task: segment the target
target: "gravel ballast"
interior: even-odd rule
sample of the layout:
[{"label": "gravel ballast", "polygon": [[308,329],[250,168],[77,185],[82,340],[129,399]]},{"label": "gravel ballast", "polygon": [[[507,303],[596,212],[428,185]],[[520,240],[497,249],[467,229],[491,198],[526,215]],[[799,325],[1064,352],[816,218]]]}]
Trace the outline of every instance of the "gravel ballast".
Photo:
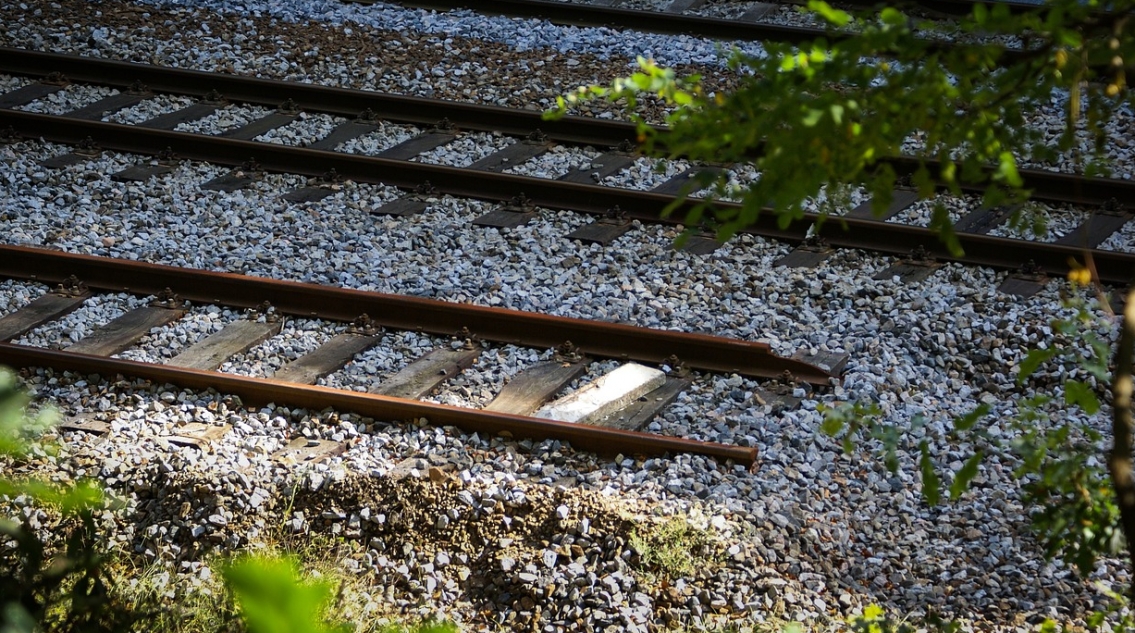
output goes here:
[{"label": "gravel ballast", "polygon": [[[950,471],[966,454],[947,439],[951,418],[983,401],[991,404],[990,431],[1011,433],[1003,423],[1041,383],[1016,384],[1017,367],[1030,348],[1045,342],[1068,285],[1058,280],[1029,300],[996,292],[1006,273],[949,264],[916,285],[872,280],[892,258],[842,250],[814,271],[773,268],[791,246],[743,235],[703,258],[672,250],[676,228],[642,224],[604,249],[564,239],[589,218],[542,208],[530,225],[500,231],[469,226],[494,205],[446,196],[429,197],[426,212],[407,218],[374,217],[369,210],[399,194],[390,187],[346,183],[320,203],[286,203],[280,194],[306,184],[300,176],[268,174],[248,189],[229,194],[199,190],[199,184],[228,170],[191,161],[147,183],[116,183],[108,177],[137,159],[112,152],[58,171],[37,164],[67,148],[30,139],[0,148],[0,222],[10,243],[569,316],[767,341],[783,356],[803,350],[846,352],[851,357],[840,381],[786,412],[761,402],[756,381],[728,375],[700,376],[647,430],[759,448],[754,470],[684,455],[661,459],[599,457],[559,444],[477,436],[409,421],[370,420],[343,412],[245,408],[224,394],[32,369],[23,378],[41,399],[54,401],[67,415],[94,415],[112,427],[105,439],[65,432],[63,453],[39,467],[65,478],[96,474],[128,503],[125,512],[103,518],[125,552],[170,565],[180,579],[199,578],[203,550],[248,548],[273,529],[338,536],[351,545],[342,565],[383,587],[358,610],[450,617],[470,628],[655,631],[664,626],[794,619],[824,622],[877,602],[900,616],[939,612],[972,620],[971,629],[1027,631],[1041,616],[1074,622],[1104,598],[1094,586],[1061,564],[1045,562],[1031,537],[1009,459],[988,458],[972,490],[954,503],[929,508],[919,495],[917,441],[928,439],[936,465]],[[718,63],[717,53],[702,40],[555,27],[539,22],[326,2],[243,3],[245,17],[207,12],[226,3],[100,4],[96,15],[76,13],[85,3],[5,8],[5,44],[135,59],[174,65],[541,108],[543,99],[598,77],[601,62],[650,53],[666,64]],[[868,444],[849,456],[820,432],[821,406],[860,400],[877,404],[888,423],[904,428],[919,415],[927,424],[898,447],[899,474],[888,473]],[[706,532],[713,544],[696,571],[662,580],[629,542],[637,526],[661,523],[673,515]],[[553,352],[490,344],[473,367],[429,398],[458,406],[483,406],[507,379]],[[361,390],[447,340],[410,332],[386,332],[381,344],[320,384]],[[344,324],[288,318],[281,333],[221,368],[241,375],[265,375],[343,329]],[[243,314],[211,306],[192,306],[187,318],[153,332],[121,357],[158,363]],[[59,348],[146,298],[119,294],[98,297],[63,321],[41,327],[17,342]],[[564,147],[512,168],[511,173],[554,178],[599,156],[596,150]],[[324,462],[293,467],[271,456],[296,437],[348,442],[348,450]],[[295,145],[320,139],[341,119],[310,114],[259,139]],[[499,150],[501,138],[467,135],[425,159],[438,164],[468,164],[467,146]],[[190,424],[232,426],[207,452],[168,440]],[[405,127],[386,126],[341,148],[371,154],[408,138]],[[36,283],[2,281],[0,311],[7,314],[47,290]],[[646,160],[607,180],[613,186],[648,189],[663,178]],[[66,111],[102,96],[73,87],[41,106]],[[1048,413],[1107,429],[1108,410],[1089,418],[1063,412],[1059,385]],[[244,110],[195,122],[197,131],[230,129],[250,114]],[[1104,559],[1090,581],[1127,582],[1123,562]],[[618,365],[598,360],[572,389]],[[332,34],[359,44],[356,58],[345,56]],[[925,222],[926,204],[893,221]],[[363,42],[371,27],[403,32]],[[1106,246],[1130,251],[1127,230]],[[377,46],[392,53],[381,63],[367,60]],[[977,202],[955,199],[959,216]],[[42,10],[36,23],[12,18]],[[1049,240],[1067,229],[1053,221]]]}]

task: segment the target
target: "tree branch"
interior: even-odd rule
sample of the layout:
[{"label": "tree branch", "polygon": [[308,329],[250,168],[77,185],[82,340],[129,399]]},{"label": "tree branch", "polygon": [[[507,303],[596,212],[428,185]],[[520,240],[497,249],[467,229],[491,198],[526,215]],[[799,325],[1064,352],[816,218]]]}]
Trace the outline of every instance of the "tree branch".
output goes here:
[{"label": "tree branch", "polygon": [[[1135,573],[1135,475],[1132,456],[1135,419],[1132,409],[1132,397],[1135,384],[1132,374],[1133,358],[1135,354],[1135,290],[1131,290],[1127,297],[1115,359],[1116,366],[1113,381],[1113,447],[1108,459],[1108,464],[1115,491],[1130,562],[1130,569]],[[1135,599],[1135,581],[1128,590]]]}]

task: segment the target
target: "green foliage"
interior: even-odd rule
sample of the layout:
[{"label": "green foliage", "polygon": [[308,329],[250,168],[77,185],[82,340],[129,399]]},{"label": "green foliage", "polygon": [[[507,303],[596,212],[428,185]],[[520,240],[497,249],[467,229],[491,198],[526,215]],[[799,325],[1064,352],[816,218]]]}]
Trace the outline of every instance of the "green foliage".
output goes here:
[{"label": "green foliage", "polygon": [[670,578],[689,577],[698,569],[716,565],[716,560],[712,554],[713,544],[708,533],[691,525],[684,517],[674,517],[659,525],[648,525],[640,526],[630,535],[630,544],[638,552],[641,564],[648,572],[660,574]]},{"label": "green foliage", "polygon": [[[1052,417],[1046,412],[1057,400],[1042,393],[1017,401],[1017,413],[999,421],[1011,431],[1008,440],[992,435],[980,423],[990,415],[990,407],[983,404],[953,420],[952,441],[973,451],[953,476],[948,490],[951,501],[961,497],[978,474],[983,460],[989,454],[1003,455],[1008,462],[1019,464],[1013,472],[1020,482],[1023,500],[1032,508],[1031,522],[1048,558],[1059,556],[1076,566],[1084,576],[1091,572],[1098,556],[1119,554],[1126,546],[1119,524],[1119,512],[1108,472],[1099,456],[1104,451],[1102,434],[1073,416]],[[1047,347],[1031,350],[1018,365],[1017,384],[1026,385],[1044,366],[1061,362],[1104,384],[1111,380],[1107,368],[1107,347],[1091,330],[1099,325],[1084,302],[1070,299],[1066,305],[1075,311],[1072,317],[1053,322],[1053,330],[1063,336],[1089,342],[1092,353],[1085,355],[1051,341]],[[890,470],[896,470],[895,450],[905,432],[882,422],[878,407],[856,403],[826,410],[822,430],[832,436],[844,432],[842,440],[845,451],[851,452],[857,440],[879,440],[882,457]],[[1066,412],[1078,409],[1089,416],[1099,413],[1101,406],[1095,384],[1068,375],[1062,382]],[[924,498],[931,506],[940,502],[944,475],[939,472],[930,453],[930,440],[920,440],[918,466]],[[925,424],[917,418],[910,423],[912,432]]]},{"label": "green foliage", "polygon": [[[820,430],[832,437],[842,434],[842,445],[844,452],[850,454],[854,449],[857,436],[876,441],[881,444],[884,462],[889,471],[893,473],[899,470],[897,451],[903,435],[902,429],[894,425],[881,421],[882,412],[876,404],[843,403],[836,406],[820,405],[819,410],[825,416]],[[923,423],[922,418],[916,418],[912,423],[912,428],[919,428]]]},{"label": "green foliage", "polygon": [[328,624],[322,621],[322,617],[332,596],[332,583],[301,578],[296,563],[291,559],[249,555],[238,558],[224,566],[222,574],[240,609],[249,633],[325,633],[349,631],[349,627],[344,624]]},{"label": "green foliage", "polygon": [[[782,227],[804,216],[804,204],[810,199],[859,185],[872,194],[876,211],[886,208],[897,176],[881,159],[899,154],[904,142],[917,138],[924,150],[911,182],[924,198],[932,197],[940,186],[956,194],[964,184],[984,187],[984,204],[997,207],[1027,198],[1017,166],[1020,159],[1053,160],[1061,150],[1079,155],[1078,133],[1095,141],[1086,171],[1100,173],[1104,159],[1104,127],[1119,104],[1130,100],[1121,60],[1133,58],[1135,39],[1120,19],[1098,17],[1099,1],[1055,0],[1031,13],[1013,15],[1001,4],[978,5],[960,27],[964,33],[995,34],[1027,42],[1028,53],[1010,59],[1002,45],[978,43],[944,47],[922,36],[935,25],[918,22],[891,6],[874,15],[853,16],[820,0],[810,0],[808,7],[841,32],[801,45],[765,43],[766,56],[733,55],[730,64],[740,77],[738,89],[727,94],[706,92],[698,77],[680,78],[649,60],[639,58],[640,71],[605,86],[585,86],[559,100],[549,117],[558,117],[588,98],[623,99],[637,123],[645,152],[714,163],[753,163],[761,177],[744,191],[730,190],[726,173],[713,182],[716,193],[742,199],[741,209],[716,209],[723,238],[752,223],[765,208],[777,214]],[[1049,102],[1058,89],[1070,94],[1065,130],[1055,144],[1025,123],[1030,113]],[[674,107],[663,130],[651,126],[634,112],[641,94],[652,94]],[[955,252],[961,250],[944,207],[936,207],[932,224]],[[712,200],[693,202],[685,223],[696,226],[712,210]],[[1135,0],[1107,3],[1117,16],[1130,11]]]},{"label": "green foliage", "polygon": [[[0,539],[15,543],[15,547],[0,558],[0,631],[28,633],[46,626],[52,631],[75,632],[125,630],[141,616],[128,609],[123,609],[111,592],[113,583],[105,571],[108,561],[94,523],[94,511],[104,503],[99,488],[88,481],[71,486],[60,486],[33,479],[16,479],[0,476],[0,494],[13,498],[22,496],[30,505],[60,512],[67,530],[62,551],[57,552],[26,524],[0,518]],[[9,460],[26,459],[33,447],[51,449],[37,438],[53,426],[57,418],[54,411],[45,409],[32,416],[26,415],[29,397],[19,389],[15,374],[0,367],[0,455]]]},{"label": "green foliage", "polygon": [[873,604],[867,606],[861,615],[854,616],[848,619],[848,629],[855,633],[915,633],[919,631],[931,630],[940,633],[956,633],[961,630],[961,624],[954,621],[947,621],[933,616],[927,619],[925,626],[915,627],[905,622],[897,621],[886,615],[883,609],[877,605]]}]

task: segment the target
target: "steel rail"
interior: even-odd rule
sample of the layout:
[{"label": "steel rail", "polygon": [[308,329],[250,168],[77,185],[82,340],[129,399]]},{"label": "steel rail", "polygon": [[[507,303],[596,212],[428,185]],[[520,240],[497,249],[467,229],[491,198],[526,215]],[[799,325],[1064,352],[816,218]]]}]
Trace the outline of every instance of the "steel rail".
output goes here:
[{"label": "steel rail", "polygon": [[[608,27],[652,33],[690,35],[715,40],[776,42],[801,45],[822,38],[832,43],[849,38],[848,34],[833,30],[708,17],[660,11],[650,11],[549,0],[397,0],[397,4],[442,11],[465,9],[480,13],[513,17],[542,19],[557,24],[580,26]],[[968,13],[977,2],[967,3],[962,0],[928,0],[923,8]],[[900,3],[875,2],[871,0],[851,0],[850,3],[861,9],[873,9],[888,5],[903,9],[913,9],[918,4],[904,6]],[[1046,10],[1043,5],[1012,3],[1010,12],[1016,14]],[[1004,48],[1002,54],[1004,61],[1011,63],[1027,56],[1020,49]],[[952,43],[924,39],[929,51],[942,51],[954,48]]]},{"label": "steel rail", "polygon": [[91,374],[128,376],[195,389],[214,389],[220,392],[239,396],[244,404],[261,405],[272,402],[317,411],[327,408],[352,412],[381,420],[402,420],[425,418],[434,426],[452,426],[467,432],[495,434],[510,433],[514,438],[555,439],[570,442],[575,448],[608,455],[621,453],[655,455],[670,453],[693,453],[752,466],[757,456],[757,449],[632,431],[627,431],[462,408],[317,386],[311,386],[97,356],[0,343],[0,363],[16,367],[49,367],[58,370]]},{"label": "steel rail", "polygon": [[253,104],[275,108],[290,99],[302,110],[353,118],[368,109],[379,119],[425,126],[431,126],[446,118],[458,128],[525,136],[539,129],[552,140],[564,143],[614,146],[625,140],[635,140],[637,132],[631,123],[568,115],[559,121],[544,121],[540,112],[333,87],[314,84],[263,79],[79,56],[0,47],[0,72],[35,77],[45,77],[54,72],[62,72],[69,80],[110,86],[125,90],[138,80],[155,92],[183,95],[200,98],[215,90],[229,101]]},{"label": "steel rail", "polygon": [[154,295],[167,287],[186,300],[252,309],[267,300],[281,313],[348,322],[365,313],[381,326],[402,330],[415,330],[449,336],[465,328],[481,339],[547,349],[570,341],[588,355],[663,364],[673,354],[690,368],[774,379],[786,371],[811,384],[827,386],[832,375],[811,364],[773,354],[767,344],[706,335],[555,316],[265,278],[69,253],[38,248],[0,245],[0,276],[56,284],[76,275],[90,288]]},{"label": "steel rail", "polygon": [[[550,0],[396,0],[399,5],[443,11],[465,9],[486,14],[542,19],[557,24],[580,26],[602,26],[664,34],[685,34],[721,40],[764,41],[799,43],[822,37],[840,39],[840,34],[821,29],[717,18],[681,13],[632,9],[577,2],[561,2]],[[912,2],[885,2],[877,0],[848,0],[835,3],[870,10],[891,6],[903,10],[924,8],[953,13],[969,13],[975,4],[991,4],[964,0],[916,0]],[[1044,10],[1044,5],[1014,2],[1008,2],[1010,12],[1016,14]],[[372,4],[377,0],[345,0],[361,4]],[[778,2],[778,4],[805,4],[800,2]]]},{"label": "steel rail", "polygon": [[[63,143],[77,143],[89,137],[106,149],[152,155],[168,147],[187,158],[237,166],[253,156],[266,170],[317,176],[333,168],[345,178],[411,189],[428,180],[445,194],[493,200],[507,200],[522,192],[535,204],[546,207],[601,215],[616,204],[633,219],[678,224],[694,203],[688,200],[681,202],[672,216],[663,217],[660,212],[675,199],[670,195],[450,167],[152,129],[7,110],[0,110],[0,126],[11,126],[23,134]],[[1063,276],[1069,269],[1069,258],[1082,258],[1085,251],[1081,248],[961,233],[957,239],[966,253],[958,258],[947,251],[933,232],[925,228],[870,220],[826,218],[819,234],[835,246],[864,249],[904,256],[919,244],[940,260],[1014,270],[1031,261],[1052,275]],[[1092,249],[1091,253],[1103,283],[1126,284],[1135,276],[1135,254]],[[792,242],[804,241],[809,227],[821,220],[816,214],[805,214],[802,220],[782,229],[774,215],[765,212],[744,232]],[[721,202],[718,207],[736,209],[739,205]]]},{"label": "steel rail", "polygon": [[[232,101],[275,107],[290,98],[306,110],[349,117],[370,109],[383,119],[420,125],[431,125],[445,118],[460,128],[482,131],[497,131],[522,137],[540,129],[553,140],[564,143],[615,146],[625,140],[635,139],[638,132],[632,123],[569,115],[560,121],[545,121],[539,112],[396,95],[366,91],[171,68],[79,56],[37,52],[0,47],[0,72],[40,77],[59,71],[74,80],[125,88],[138,79],[157,91],[200,98],[215,89]],[[1080,176],[1035,169],[1020,169],[1025,189],[1031,190],[1035,199],[1098,206],[1112,200],[1135,200],[1135,181]],[[915,157],[899,156],[880,160],[880,164],[889,164],[898,177],[914,175],[920,163]],[[941,166],[938,160],[927,159],[925,163],[932,173],[939,173]],[[984,187],[966,184],[963,190],[980,194]]]}]

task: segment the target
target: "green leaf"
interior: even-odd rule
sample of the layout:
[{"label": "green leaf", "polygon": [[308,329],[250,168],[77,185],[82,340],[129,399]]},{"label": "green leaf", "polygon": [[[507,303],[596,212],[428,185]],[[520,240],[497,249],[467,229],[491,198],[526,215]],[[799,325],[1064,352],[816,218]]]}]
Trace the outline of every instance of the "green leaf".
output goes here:
[{"label": "green leaf", "polygon": [[331,595],[331,585],[326,582],[303,581],[298,573],[296,564],[291,559],[254,556],[244,556],[225,566],[222,573],[228,587],[233,593],[240,608],[249,633],[322,633],[328,630],[319,620]]},{"label": "green leaf", "polygon": [[830,437],[833,437],[839,433],[844,427],[844,421],[835,415],[827,415],[821,425],[821,430]]},{"label": "green leaf", "polygon": [[1083,382],[1069,379],[1065,381],[1064,387],[1065,391],[1065,403],[1076,405],[1083,409],[1085,413],[1092,415],[1099,411],[1100,407],[1099,401],[1091,386]]},{"label": "green leaf", "polygon": [[983,403],[973,410],[965,415],[954,419],[954,425],[955,429],[963,432],[972,429],[978,420],[986,415],[990,410],[989,405]]},{"label": "green leaf", "polygon": [[878,18],[885,24],[896,26],[905,24],[907,19],[905,14],[898,10],[892,7],[888,7],[881,11]]},{"label": "green leaf", "polygon": [[919,446],[920,454],[919,465],[922,482],[923,495],[930,505],[937,505],[940,499],[940,482],[930,457],[928,444],[924,439]]},{"label": "green leaf", "polygon": [[1023,182],[1018,172],[1015,158],[1011,152],[1005,151],[1000,153],[997,175],[999,179],[1014,187],[1021,187]]},{"label": "green leaf", "polygon": [[839,27],[845,26],[851,21],[851,15],[844,11],[835,9],[822,0],[809,0],[807,7],[809,10],[817,13],[825,20],[834,26]]},{"label": "green leaf", "polygon": [[817,125],[823,117],[825,111],[818,109],[810,109],[804,116],[801,121],[802,124],[807,127],[813,127]]},{"label": "green leaf", "polygon": [[970,482],[976,475],[978,471],[978,467],[983,458],[983,454],[979,451],[968,459],[960,470],[956,474],[950,488],[950,499],[955,500],[961,496],[968,488]]},{"label": "green leaf", "polygon": [[1057,352],[1053,347],[1048,349],[1035,349],[1031,350],[1023,361],[1019,364],[1019,371],[1017,379],[1017,384],[1023,384],[1028,377],[1035,372],[1040,365],[1054,357]]},{"label": "green leaf", "polygon": [[984,4],[979,3],[974,5],[973,10],[973,15],[974,21],[978,26],[985,24],[988,18],[988,11]]}]

